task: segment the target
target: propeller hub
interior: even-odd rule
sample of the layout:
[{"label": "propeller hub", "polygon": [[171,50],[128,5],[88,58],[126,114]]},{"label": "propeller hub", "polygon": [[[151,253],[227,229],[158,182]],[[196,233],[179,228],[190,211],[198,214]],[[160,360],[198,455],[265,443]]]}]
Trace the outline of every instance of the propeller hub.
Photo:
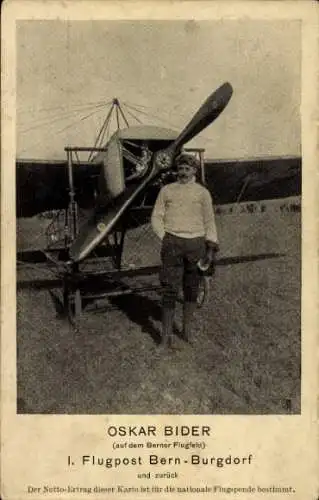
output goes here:
[{"label": "propeller hub", "polygon": [[169,169],[172,165],[173,159],[173,152],[168,150],[161,150],[156,153],[155,160],[155,165],[161,170],[165,170]]}]

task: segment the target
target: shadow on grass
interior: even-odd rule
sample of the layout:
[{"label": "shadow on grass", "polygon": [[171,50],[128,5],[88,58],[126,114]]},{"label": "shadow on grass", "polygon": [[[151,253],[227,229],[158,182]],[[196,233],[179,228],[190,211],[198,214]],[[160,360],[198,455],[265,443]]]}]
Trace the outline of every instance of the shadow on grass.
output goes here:
[{"label": "shadow on grass", "polygon": [[[161,342],[161,331],[160,327],[156,328],[153,321],[161,323],[162,313],[161,305],[159,301],[153,300],[146,296],[134,292],[127,295],[121,295],[114,297],[109,297],[109,306],[99,307],[90,311],[90,314],[99,314],[106,310],[116,309],[125,314],[130,321],[141,327],[143,332],[147,333],[153,340],[155,344],[159,345]],[[64,320],[68,319],[72,324],[72,317],[68,315],[63,306],[61,299],[54,293],[49,291],[50,296],[58,318]],[[95,301],[82,299],[82,304],[83,310],[89,305]],[[174,324],[174,333],[179,336],[180,334]]]},{"label": "shadow on grass", "polygon": [[49,295],[52,301],[52,303],[56,312],[57,318],[65,318],[66,314],[65,308],[64,307],[62,301],[58,295],[51,290],[49,290]]},{"label": "shadow on grass", "polygon": [[111,304],[126,315],[130,321],[140,326],[144,332],[148,333],[156,344],[160,344],[161,338],[161,333],[159,329],[154,326],[153,321],[159,322],[161,321],[162,311],[160,303],[145,296],[135,293],[137,294],[131,293],[133,294],[109,298],[110,304]]}]

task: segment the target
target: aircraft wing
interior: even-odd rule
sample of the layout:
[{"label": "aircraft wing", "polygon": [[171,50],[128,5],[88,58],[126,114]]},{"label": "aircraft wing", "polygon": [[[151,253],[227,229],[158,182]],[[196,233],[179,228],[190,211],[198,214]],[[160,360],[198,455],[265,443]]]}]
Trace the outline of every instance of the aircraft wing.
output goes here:
[{"label": "aircraft wing", "polygon": [[[301,194],[301,157],[281,157],[231,161],[219,160],[205,160],[206,184],[213,196],[214,203],[219,205],[241,201],[253,201],[299,195]],[[66,161],[60,160],[49,161],[41,160],[16,160],[16,195],[17,217],[31,217],[39,213],[51,210],[66,208],[69,202],[67,171]],[[82,208],[88,208],[94,205],[94,198],[97,187],[101,164],[95,163],[81,162],[74,171],[75,187],[79,204]],[[159,188],[151,185],[147,191],[146,204],[149,208],[154,204]],[[133,215],[136,219],[140,217],[139,210]]]},{"label": "aircraft wing", "polygon": [[[35,160],[17,159],[16,164],[16,205],[17,217],[31,217],[42,212],[66,208],[69,202],[68,187],[68,183],[67,162],[63,160]],[[101,168],[101,164],[97,163],[83,162],[79,162],[74,169],[74,182],[76,195],[76,199],[80,207],[85,208],[93,205],[98,182],[98,178]]]},{"label": "aircraft wing", "polygon": [[244,201],[255,201],[296,196],[301,195],[301,157],[295,156],[283,156],[281,157],[268,157],[238,160],[205,160],[205,166],[206,184],[212,195],[215,203],[219,205]]}]

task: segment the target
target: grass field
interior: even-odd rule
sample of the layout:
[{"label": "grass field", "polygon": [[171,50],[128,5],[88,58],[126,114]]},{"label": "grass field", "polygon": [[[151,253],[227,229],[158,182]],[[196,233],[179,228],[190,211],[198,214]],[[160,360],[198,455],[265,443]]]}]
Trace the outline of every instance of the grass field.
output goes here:
[{"label": "grass field", "polygon": [[[159,293],[138,294],[115,299],[110,303],[102,303],[83,314],[77,330],[58,317],[48,291],[22,290],[17,291],[17,367],[18,411],[22,413],[117,414],[280,414],[300,412],[300,361],[301,355],[300,312],[301,252],[300,213],[289,209],[289,200],[262,201],[266,208],[249,214],[242,203],[231,211],[222,213],[217,220],[221,244],[220,256],[255,255],[263,253],[277,253],[282,255],[275,258],[226,266],[219,266],[212,281],[209,301],[197,311],[195,344],[191,347],[178,336],[181,322],[181,304],[178,305],[176,321],[177,325],[176,348],[164,351],[159,344],[161,307]],[[137,266],[158,261],[158,247],[149,232],[141,233],[130,234],[124,256],[126,265]],[[41,246],[41,220],[18,220],[18,247]],[[33,270],[18,270],[18,277],[35,275]],[[147,278],[156,283],[157,276]]]}]

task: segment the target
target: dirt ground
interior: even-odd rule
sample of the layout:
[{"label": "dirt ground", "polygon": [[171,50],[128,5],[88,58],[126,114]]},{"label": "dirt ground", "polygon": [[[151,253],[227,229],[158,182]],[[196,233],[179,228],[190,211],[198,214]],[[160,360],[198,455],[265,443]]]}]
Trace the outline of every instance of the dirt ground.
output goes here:
[{"label": "dirt ground", "polygon": [[[17,290],[17,379],[18,409],[19,413],[87,414],[283,414],[300,412],[300,365],[301,359],[300,304],[301,254],[300,213],[282,209],[282,202],[267,202],[267,211],[249,214],[239,208],[234,212],[219,216],[217,221],[222,245],[220,256],[254,255],[274,252],[281,255],[274,258],[217,267],[216,276],[212,279],[209,300],[196,312],[194,346],[187,344],[179,336],[181,325],[181,303],[177,307],[175,349],[164,349],[159,345],[161,308],[159,292],[131,295],[102,302],[83,313],[77,329],[58,316],[50,294],[45,290]],[[149,240],[149,234],[134,233],[124,254],[126,265],[138,266],[145,262],[142,252],[147,250],[151,265],[158,259],[158,246]],[[31,241],[41,241],[41,223],[19,220],[18,225],[18,248],[26,248]],[[18,265],[18,279],[22,276],[35,276],[35,270],[22,271]],[[150,282],[157,283],[157,276],[151,276]]]}]

